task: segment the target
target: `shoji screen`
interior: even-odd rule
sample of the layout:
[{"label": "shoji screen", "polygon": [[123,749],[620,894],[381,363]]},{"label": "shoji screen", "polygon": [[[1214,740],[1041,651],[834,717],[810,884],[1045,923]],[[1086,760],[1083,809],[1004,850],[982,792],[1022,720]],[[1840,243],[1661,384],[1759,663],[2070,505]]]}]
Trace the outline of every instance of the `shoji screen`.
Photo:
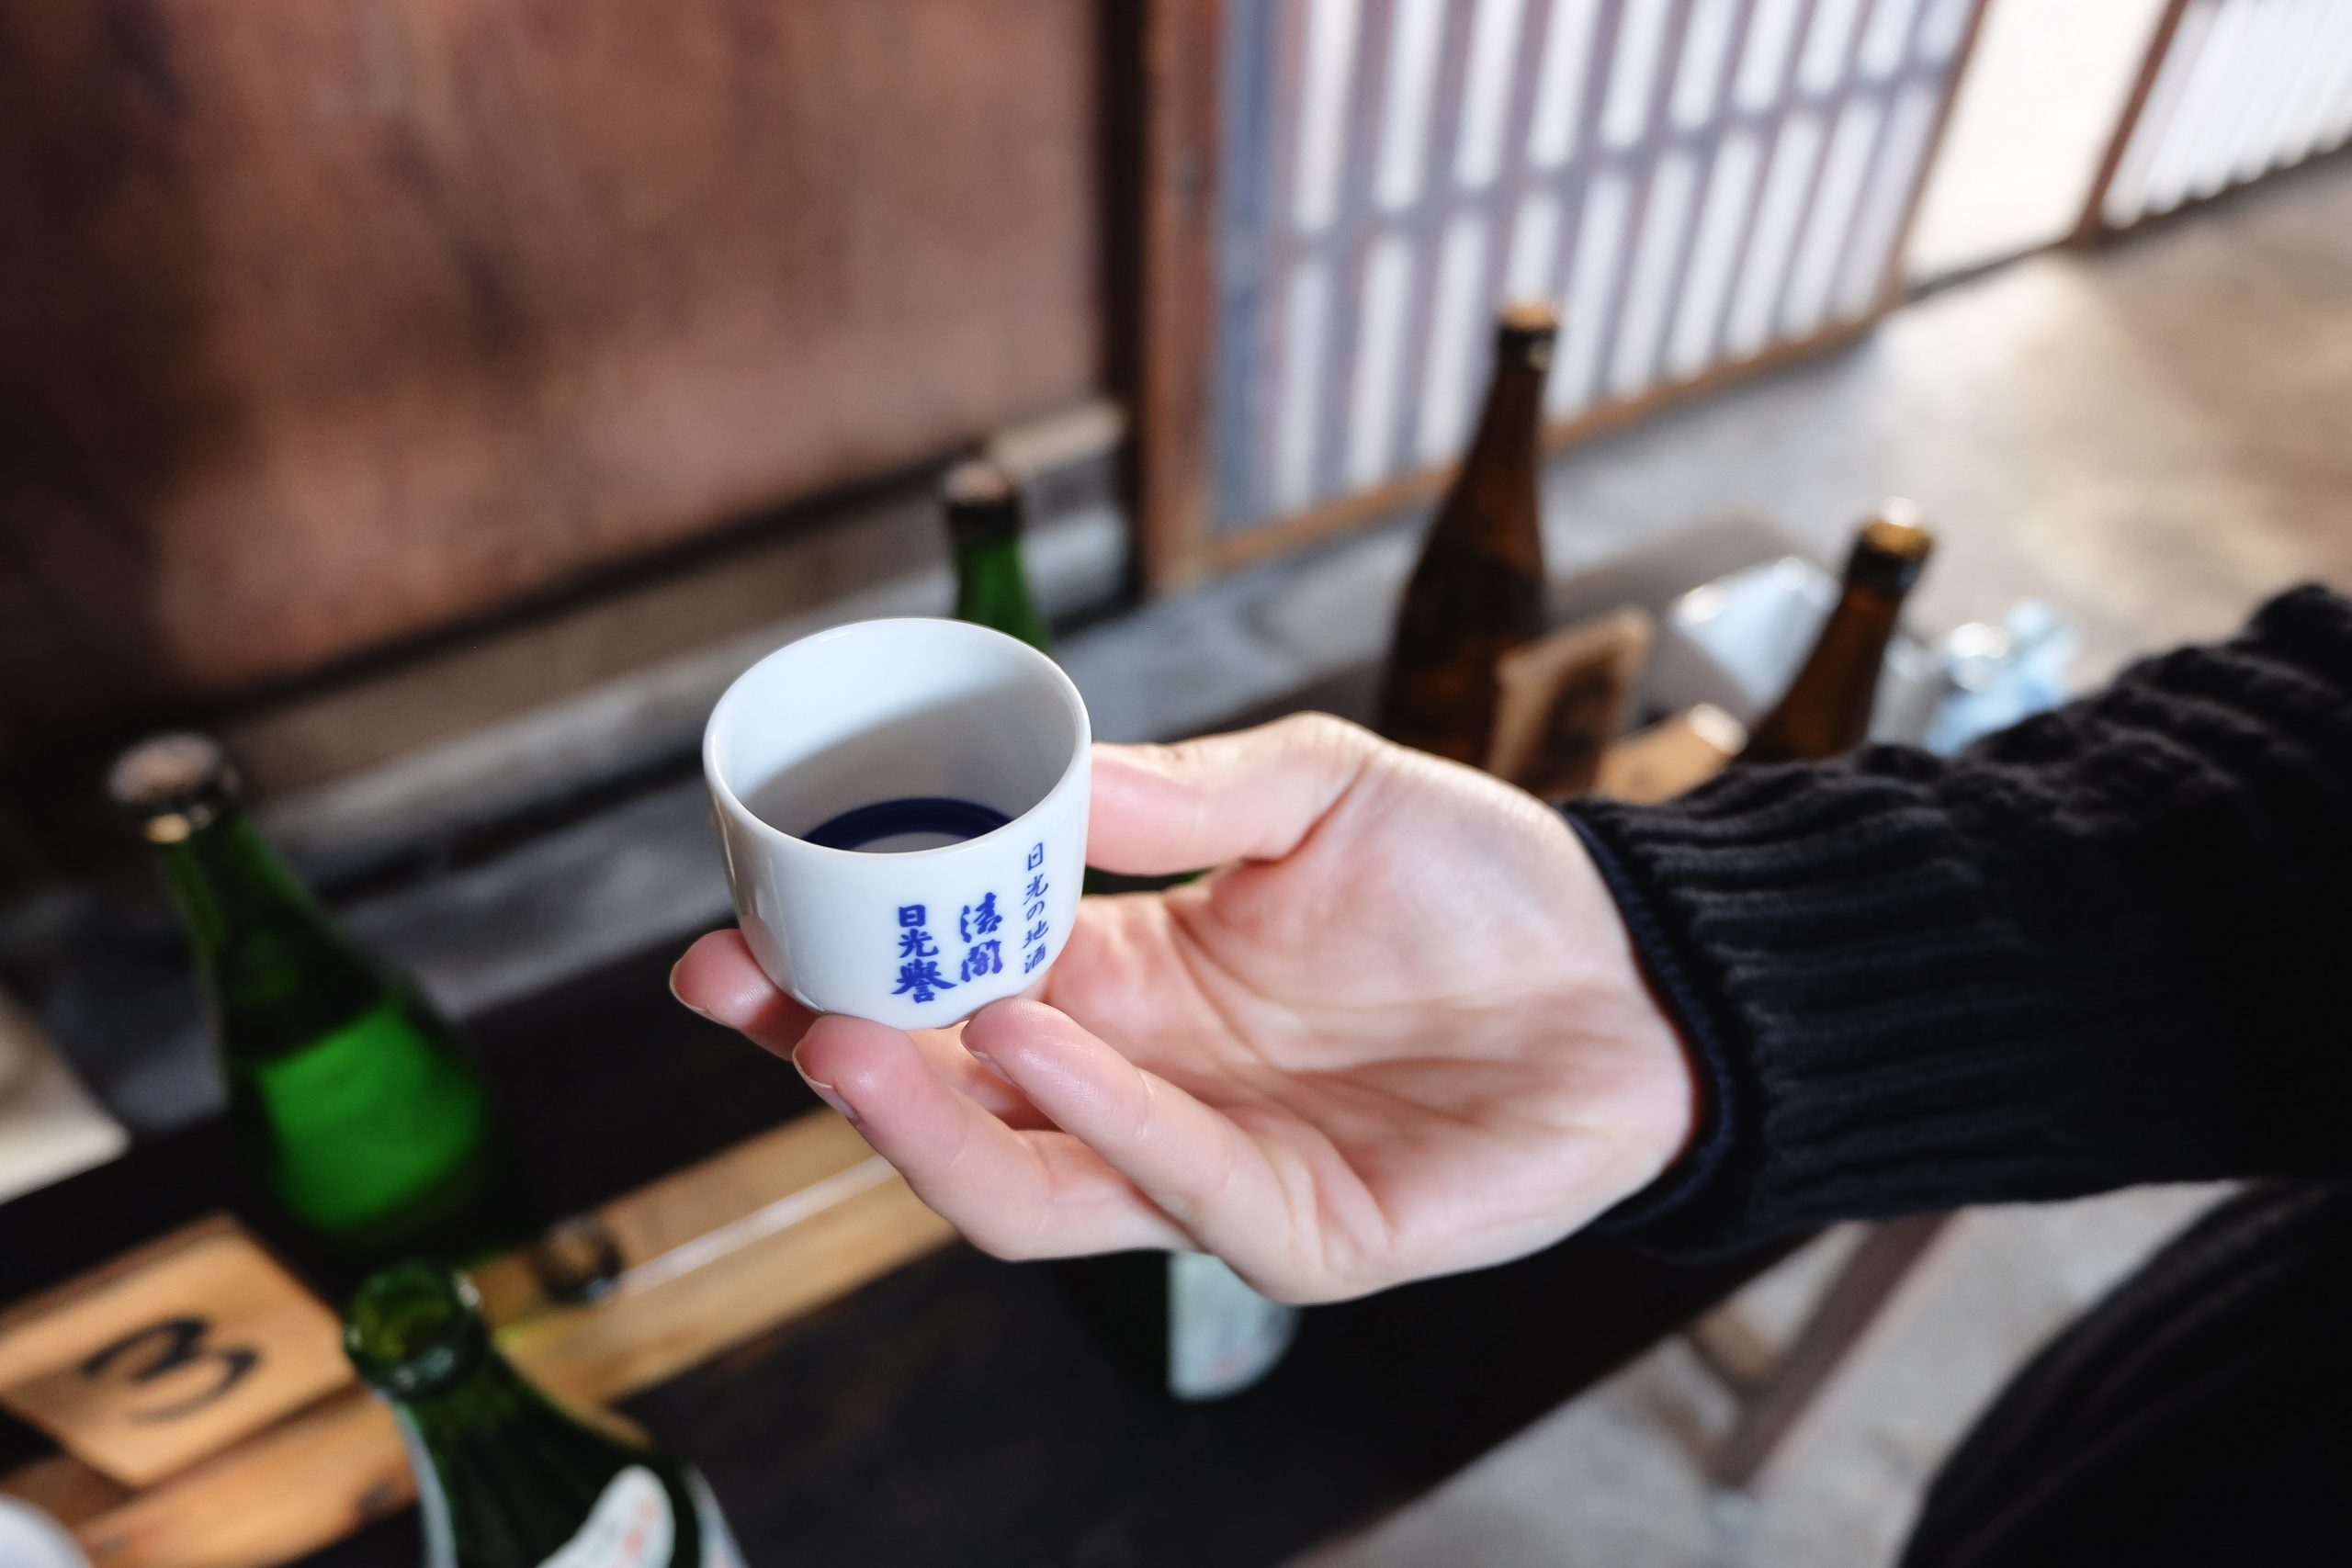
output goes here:
[{"label": "shoji screen", "polygon": [[2138,113],[2125,128],[2109,177],[2096,197],[2086,229],[2120,229],[2342,145],[2352,137],[2352,0],[2189,0],[2177,8],[2169,34],[2161,34]]},{"label": "shoji screen", "polygon": [[1509,296],[1550,295],[1566,312],[1548,412],[1560,427],[1838,331],[1875,312],[1977,0],[1227,0],[1221,55],[1214,339],[1210,397],[1211,524],[1226,558],[1357,510],[1349,503],[1455,457],[1474,418],[1493,306]]}]

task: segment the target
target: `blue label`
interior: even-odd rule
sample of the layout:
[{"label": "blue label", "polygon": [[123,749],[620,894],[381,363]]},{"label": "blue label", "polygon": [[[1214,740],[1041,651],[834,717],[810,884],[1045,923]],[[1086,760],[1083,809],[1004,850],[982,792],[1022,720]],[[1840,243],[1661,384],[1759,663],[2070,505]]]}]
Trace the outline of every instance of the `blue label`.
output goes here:
[{"label": "blue label", "polygon": [[[1046,850],[1041,840],[1027,851],[1024,881],[1018,874],[1011,889],[988,889],[956,907],[952,928],[961,951],[950,953],[943,949],[926,903],[896,906],[898,983],[892,994],[910,997],[917,1004],[928,1004],[946,990],[1005,972],[1009,958],[1003,948],[1016,943],[1023,976],[1044,965],[1050,926],[1046,915],[1049,882],[1042,871]],[[835,818],[820,833],[862,816],[865,819],[858,829],[877,837],[915,830],[941,830],[937,816],[919,822],[893,809],[943,804],[984,812],[963,802],[892,801]],[[937,927],[946,931],[948,919],[944,908]]]},{"label": "blue label", "polygon": [[920,903],[899,906],[899,981],[892,995],[910,995],[917,1004],[933,1001],[938,992],[955,987],[939,971],[938,946],[926,927],[926,907]]},{"label": "blue label", "polygon": [[1048,926],[1045,919],[1045,899],[1049,885],[1041,869],[1045,860],[1045,846],[1040,841],[1033,845],[1026,857],[1026,868],[1033,874],[1020,895],[1025,902],[1021,919],[1031,923],[1023,935],[1023,972],[1027,975],[1044,963]]}]

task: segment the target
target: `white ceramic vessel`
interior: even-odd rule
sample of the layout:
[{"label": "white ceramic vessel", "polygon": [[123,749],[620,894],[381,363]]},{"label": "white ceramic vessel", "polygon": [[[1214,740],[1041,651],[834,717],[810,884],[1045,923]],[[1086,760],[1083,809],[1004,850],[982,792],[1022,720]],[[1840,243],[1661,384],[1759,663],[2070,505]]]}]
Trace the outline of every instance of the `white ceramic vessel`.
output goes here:
[{"label": "white ceramic vessel", "polygon": [[0,1564],[9,1568],[87,1568],[88,1561],[71,1536],[50,1517],[15,1499],[0,1495]]},{"label": "white ceramic vessel", "polygon": [[770,977],[806,1005],[909,1029],[944,1026],[1040,981],[1066,942],[1080,897],[1089,805],[1091,725],[1079,692],[1051,659],[996,631],[952,620],[899,617],[839,626],[786,646],[744,672],[719,699],[707,727],[703,757],[737,918],[752,952]]}]

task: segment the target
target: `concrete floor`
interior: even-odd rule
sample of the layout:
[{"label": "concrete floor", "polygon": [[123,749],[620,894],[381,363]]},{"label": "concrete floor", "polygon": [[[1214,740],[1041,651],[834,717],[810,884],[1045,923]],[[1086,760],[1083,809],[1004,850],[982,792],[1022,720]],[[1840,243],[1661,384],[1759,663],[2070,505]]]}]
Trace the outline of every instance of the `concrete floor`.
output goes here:
[{"label": "concrete floor", "polygon": [[[1556,566],[1568,567],[1688,517],[1694,504],[1761,511],[1832,556],[1858,511],[1883,492],[1909,493],[1928,507],[1944,543],[1917,600],[1925,624],[1997,617],[2019,595],[2048,599],[2082,627],[2086,683],[2149,649],[2226,634],[2264,594],[2307,577],[2352,583],[2352,160],[2338,156],[2100,252],[2041,254],[1951,288],[1898,312],[1856,351],[1713,399],[1566,456],[1546,481]],[[1724,1397],[1679,1344],[1666,1345],[1397,1517],[1304,1559],[1296,1568],[1561,1565],[1865,1564],[1890,1561],[1939,1460],[2019,1359],[2215,1195],[2177,1188],[1973,1215],[1911,1310],[1862,1356],[1803,1440],[1750,1500],[1710,1495],[1691,1457],[1727,1416]],[[1851,1237],[1831,1236],[1753,1288],[1745,1303],[1755,1321],[1786,1328]]]}]

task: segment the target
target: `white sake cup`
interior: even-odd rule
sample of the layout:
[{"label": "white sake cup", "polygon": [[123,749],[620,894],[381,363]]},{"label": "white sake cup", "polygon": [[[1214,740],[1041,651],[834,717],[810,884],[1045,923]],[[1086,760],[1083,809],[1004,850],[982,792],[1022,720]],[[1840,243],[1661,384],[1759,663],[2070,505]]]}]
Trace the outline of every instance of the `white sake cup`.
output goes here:
[{"label": "white sake cup", "polygon": [[703,757],[736,915],[752,953],[770,977],[806,1006],[910,1029],[944,1026],[1040,980],[1067,941],[1080,897],[1089,805],[1091,724],[1078,690],[1051,659],[997,631],[953,620],[896,617],[842,626],[791,643],[750,668],[720,697],[707,726]]}]

